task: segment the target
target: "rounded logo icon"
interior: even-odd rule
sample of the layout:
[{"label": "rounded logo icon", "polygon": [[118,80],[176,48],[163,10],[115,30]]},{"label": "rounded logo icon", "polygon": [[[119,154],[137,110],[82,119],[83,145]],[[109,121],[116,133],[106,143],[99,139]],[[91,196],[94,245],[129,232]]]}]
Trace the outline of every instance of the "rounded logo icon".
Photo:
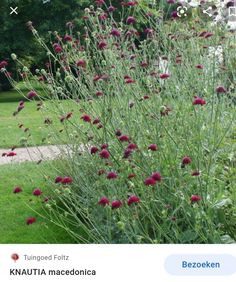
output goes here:
[{"label": "rounded logo icon", "polygon": [[15,253],[11,255],[12,260],[16,261],[15,262],[19,259],[19,255]]}]

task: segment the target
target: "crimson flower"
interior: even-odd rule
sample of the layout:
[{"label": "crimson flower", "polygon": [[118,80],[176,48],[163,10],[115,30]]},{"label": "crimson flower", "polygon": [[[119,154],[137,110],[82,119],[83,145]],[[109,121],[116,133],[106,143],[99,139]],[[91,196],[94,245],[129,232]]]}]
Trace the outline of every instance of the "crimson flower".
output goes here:
[{"label": "crimson flower", "polygon": [[151,177],[150,177],[148,178],[144,181],[144,184],[147,186],[154,186],[156,184],[156,180]]},{"label": "crimson flower", "polygon": [[110,157],[110,153],[107,151],[109,150],[103,149],[99,154],[101,158],[106,159],[108,159]]},{"label": "crimson flower", "polygon": [[92,154],[96,154],[99,149],[95,146],[92,146],[90,150],[91,155]]},{"label": "crimson flower", "polygon": [[101,6],[105,4],[105,1],[103,0],[96,0],[95,3],[99,6]]},{"label": "crimson flower", "polygon": [[192,161],[190,157],[188,156],[184,156],[182,159],[182,164],[185,165],[190,164]]},{"label": "crimson flower", "polygon": [[195,66],[197,69],[203,69],[204,68],[203,65],[199,64]]},{"label": "crimson flower", "polygon": [[108,172],[107,175],[107,179],[116,179],[118,176],[116,172]]},{"label": "crimson flower", "polygon": [[190,199],[192,203],[198,202],[203,199],[202,198],[202,197],[198,195],[192,195]]},{"label": "crimson flower", "polygon": [[107,47],[107,43],[104,41],[102,41],[98,43],[98,49],[103,50]]},{"label": "crimson flower", "polygon": [[42,193],[41,189],[37,188],[33,191],[33,195],[36,196],[40,196]]},{"label": "crimson flower", "polygon": [[138,146],[136,144],[132,143],[130,143],[127,147],[127,149],[134,150],[138,148]]},{"label": "crimson flower", "polygon": [[152,178],[157,181],[160,182],[162,179],[162,177],[160,173],[158,172],[153,172],[151,176],[151,178]]},{"label": "crimson flower", "polygon": [[122,134],[121,130],[117,129],[115,133],[116,136],[121,136]]},{"label": "crimson flower", "polygon": [[124,153],[123,158],[129,158],[129,157],[133,152],[133,150],[128,148],[126,149],[125,149]]},{"label": "crimson flower", "polygon": [[21,188],[21,187],[18,186],[14,188],[13,193],[19,193],[23,191]]},{"label": "crimson flower", "polygon": [[136,23],[136,19],[132,16],[129,16],[126,21],[127,24],[130,25]]},{"label": "crimson flower", "polygon": [[202,98],[195,96],[194,98],[193,105],[201,105],[202,106],[206,104],[206,101]]},{"label": "crimson flower", "polygon": [[140,198],[134,195],[133,195],[128,198],[128,202],[127,202],[129,206],[135,203],[139,203],[140,202]]},{"label": "crimson flower", "polygon": [[119,200],[116,200],[112,201],[112,205],[111,203],[112,209],[116,209],[121,207],[122,206],[122,202]]},{"label": "crimson flower", "polygon": [[200,171],[196,170],[192,172],[191,175],[194,176],[199,176],[200,175]]},{"label": "crimson flower", "polygon": [[30,91],[27,95],[28,100],[29,99],[32,99],[37,96],[37,93],[34,91]]},{"label": "crimson flower", "polygon": [[153,34],[154,30],[151,28],[145,28],[144,31],[146,34]]},{"label": "crimson flower", "polygon": [[82,67],[85,68],[86,66],[86,61],[83,59],[79,59],[76,64],[78,67]]},{"label": "crimson flower", "polygon": [[104,206],[109,205],[110,201],[109,202],[108,198],[106,198],[105,196],[103,197],[99,200],[98,204]]},{"label": "crimson flower", "polygon": [[63,178],[61,176],[57,176],[55,179],[55,183],[59,183],[62,182]]},{"label": "crimson flower", "polygon": [[179,16],[179,15],[177,11],[173,11],[171,14],[171,17],[175,19],[180,17]]},{"label": "crimson flower", "polygon": [[74,180],[70,177],[67,176],[63,178],[61,182],[63,184],[71,184],[73,181]]},{"label": "crimson flower", "polygon": [[14,152],[12,151],[6,154],[7,157],[12,157],[18,155]]},{"label": "crimson flower", "polygon": [[127,3],[121,2],[125,4],[122,5],[132,7],[138,5],[138,2],[136,1],[128,1]]},{"label": "crimson flower", "polygon": [[100,119],[99,118],[95,118],[93,121],[94,126],[95,125],[100,123]]},{"label": "crimson flower", "polygon": [[36,222],[36,218],[34,217],[29,217],[29,219],[28,217],[26,221],[27,225],[30,225]]},{"label": "crimson flower", "polygon": [[60,44],[56,43],[54,44],[53,45],[54,51],[57,53],[61,53],[63,50]]},{"label": "crimson flower", "polygon": [[160,78],[162,79],[166,79],[170,77],[170,75],[166,73],[162,73],[161,75],[160,73]]},{"label": "crimson flower", "polygon": [[227,91],[225,87],[223,86],[219,86],[216,88],[216,92],[219,93],[226,93]]},{"label": "crimson flower", "polygon": [[135,82],[135,80],[131,78],[127,78],[126,80],[125,78],[125,83],[128,84],[136,83]]},{"label": "crimson flower", "polygon": [[68,35],[66,35],[65,34],[64,39],[66,42],[71,42],[73,40],[72,36]]},{"label": "crimson flower", "polygon": [[4,60],[0,62],[0,69],[3,68],[5,68],[8,64],[8,62]]},{"label": "crimson flower", "polygon": [[102,144],[101,147],[101,149],[107,149],[108,148],[108,144]]},{"label": "crimson flower", "polygon": [[119,30],[114,28],[111,30],[111,35],[113,35],[115,37],[120,37],[121,34]]},{"label": "crimson flower", "polygon": [[149,150],[153,151],[157,151],[158,149],[157,145],[155,144],[150,144],[148,147]]},{"label": "crimson flower", "polygon": [[97,97],[103,96],[104,95],[102,91],[97,91],[96,94]]},{"label": "crimson flower", "polygon": [[82,116],[81,119],[85,122],[86,122],[90,123],[91,121],[91,117],[88,115],[86,114]]},{"label": "crimson flower", "polygon": [[114,12],[116,9],[115,7],[111,5],[111,6],[108,7],[107,11],[110,13]]},{"label": "crimson flower", "polygon": [[121,135],[119,138],[120,141],[123,142],[128,142],[129,141],[129,137],[126,135]]}]

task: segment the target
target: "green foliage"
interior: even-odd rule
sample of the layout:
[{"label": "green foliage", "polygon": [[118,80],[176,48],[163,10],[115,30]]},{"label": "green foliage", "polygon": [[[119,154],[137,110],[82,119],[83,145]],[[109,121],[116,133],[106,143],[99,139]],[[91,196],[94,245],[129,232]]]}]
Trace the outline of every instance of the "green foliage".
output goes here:
[{"label": "green foliage", "polygon": [[[50,41],[49,31],[53,31],[57,30],[59,33],[64,31],[66,23],[76,19],[78,25],[80,22],[80,17],[84,7],[89,1],[84,1],[72,0],[68,1],[54,0],[44,5],[42,0],[32,0],[16,1],[0,0],[0,7],[1,14],[0,21],[0,61],[4,59],[10,62],[9,70],[16,79],[16,71],[12,64],[10,55],[14,53],[25,62],[25,65],[34,68],[44,66],[46,58],[43,51],[36,43],[32,36],[31,32],[27,26],[28,21],[34,22],[32,23],[39,31],[42,37],[48,42]],[[0,86],[2,83],[2,90],[6,90],[9,89],[9,84],[4,75],[0,74]],[[10,6],[18,6],[18,15],[14,14],[10,15]]]}]

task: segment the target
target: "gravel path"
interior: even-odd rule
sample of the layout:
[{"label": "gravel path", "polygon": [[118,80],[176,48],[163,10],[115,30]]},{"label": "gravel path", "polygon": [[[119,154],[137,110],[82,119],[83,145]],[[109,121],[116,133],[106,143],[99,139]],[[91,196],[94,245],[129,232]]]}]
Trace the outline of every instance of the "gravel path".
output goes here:
[{"label": "gravel path", "polygon": [[[63,154],[63,151],[68,150],[68,146],[66,145],[52,145],[48,146],[41,146],[35,147],[21,148],[17,148],[12,151],[10,150],[4,149],[0,149],[0,165],[11,164],[25,162],[29,161],[30,162],[38,162],[47,160],[51,160],[55,159],[59,157]],[[10,156],[13,155],[15,156]]]}]

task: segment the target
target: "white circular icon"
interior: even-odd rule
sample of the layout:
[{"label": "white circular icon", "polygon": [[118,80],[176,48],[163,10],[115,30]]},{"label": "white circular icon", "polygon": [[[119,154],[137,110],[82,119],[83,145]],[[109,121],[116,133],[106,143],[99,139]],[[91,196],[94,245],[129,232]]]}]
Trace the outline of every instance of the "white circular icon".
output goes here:
[{"label": "white circular icon", "polygon": [[187,15],[187,13],[186,13],[188,9],[187,8],[186,6],[179,6],[177,9],[177,13],[178,17],[186,17]]}]

